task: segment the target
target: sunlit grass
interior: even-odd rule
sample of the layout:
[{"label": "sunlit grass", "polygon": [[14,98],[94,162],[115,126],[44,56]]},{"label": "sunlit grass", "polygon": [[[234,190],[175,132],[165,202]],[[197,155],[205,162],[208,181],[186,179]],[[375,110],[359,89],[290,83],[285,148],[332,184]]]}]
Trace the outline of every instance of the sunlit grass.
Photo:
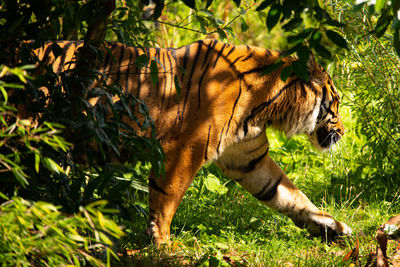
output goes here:
[{"label": "sunlit grass", "polygon": [[[202,170],[184,198],[172,223],[172,246],[163,252],[140,243],[140,240],[131,240],[128,248],[137,251],[134,255],[127,259],[128,264],[150,266],[155,263],[161,266],[172,266],[205,264],[201,266],[228,266],[234,262],[235,266],[281,266],[285,264],[289,266],[336,266],[342,264],[342,259],[347,252],[351,250],[356,238],[345,239],[342,243],[326,243],[317,238],[310,237],[307,231],[298,228],[287,218],[271,210],[264,206],[236,184],[221,176],[222,182],[227,182],[228,191],[225,195],[208,191],[204,186],[203,182],[208,171],[218,175],[214,166],[208,166]],[[325,192],[324,196],[317,204],[322,209],[328,212],[338,219],[345,222],[354,229],[355,234],[361,233],[360,241],[361,259],[365,262],[369,253],[375,246],[374,236],[378,226],[385,222],[396,211],[386,203],[359,203],[358,196],[349,193],[340,201]],[[135,231],[144,231],[146,225],[142,225]]]}]

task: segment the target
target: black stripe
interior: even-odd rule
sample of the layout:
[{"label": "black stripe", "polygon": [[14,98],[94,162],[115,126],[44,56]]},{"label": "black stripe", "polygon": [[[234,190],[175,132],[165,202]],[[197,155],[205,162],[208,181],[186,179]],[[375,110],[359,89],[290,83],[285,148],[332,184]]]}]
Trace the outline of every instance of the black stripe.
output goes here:
[{"label": "black stripe", "polygon": [[243,75],[255,73],[257,72],[261,72],[260,73],[264,71],[266,67],[269,67],[267,66],[262,66],[264,67],[259,67],[252,69],[251,70],[240,73],[239,76],[241,78],[245,76]]},{"label": "black stripe", "polygon": [[[151,90],[153,87],[154,85],[156,97],[158,98],[159,94],[159,83],[160,85],[159,76],[159,70],[160,70],[158,66],[160,61],[160,48],[152,48],[149,50],[150,60],[150,64],[152,60],[156,62],[157,72],[157,81],[155,85],[152,82],[149,92],[149,96],[151,96],[152,95]],[[154,49],[155,51],[153,58],[151,57],[151,53]],[[150,70],[150,75],[152,72],[150,68]],[[157,62],[156,60],[154,59],[156,59],[159,61]]]},{"label": "black stripe", "polygon": [[[183,60],[183,67],[182,67],[185,71],[187,66],[187,61],[190,55],[190,45],[186,45],[188,46],[185,46],[185,52]],[[183,86],[184,76],[185,74],[182,70],[182,73],[181,82]]]},{"label": "black stripe", "polygon": [[319,115],[318,113],[317,119],[317,123],[321,121],[327,117],[328,113],[323,114],[324,109],[326,109],[325,104],[325,102],[324,104],[326,98],[327,90],[326,86],[325,85],[322,89],[323,93],[321,101]]},{"label": "black stripe", "polygon": [[204,57],[203,63],[202,64],[202,68],[203,68],[208,58],[208,56],[211,50],[216,46],[217,43],[218,42],[213,40],[211,44],[208,45],[208,48]]},{"label": "black stripe", "polygon": [[325,85],[323,88],[323,93],[322,97],[321,104],[324,104],[326,97],[327,92],[327,88]]},{"label": "black stripe", "polygon": [[49,64],[46,61],[50,53],[51,51],[52,53],[52,47],[53,43],[49,43],[51,44],[47,44],[47,48],[44,51],[44,55],[41,61],[40,62],[41,66],[43,64]]},{"label": "black stripe", "polygon": [[253,195],[259,200],[262,201],[269,201],[275,196],[277,192],[277,188],[280,183],[282,179],[283,175],[281,175],[281,176],[274,185],[273,185],[267,190],[271,182],[271,181],[268,182],[259,193]]},{"label": "black stripe", "polygon": [[[199,40],[198,44],[198,48],[195,57],[194,61],[192,62],[192,66],[191,71],[188,77],[188,80],[187,85],[185,98],[182,112],[181,123],[182,124],[186,107],[188,97],[191,87],[191,82],[194,72],[195,66],[196,68],[197,63],[201,50],[202,41],[200,42]],[[186,56],[185,57],[186,59]]]},{"label": "black stripe", "polygon": [[61,57],[60,64],[57,70],[58,75],[62,70],[64,66],[65,62],[64,62],[69,48],[74,42],[71,41],[67,43],[63,48],[63,53]]},{"label": "black stripe", "polygon": [[253,57],[253,54],[249,54],[249,55],[245,57],[242,61],[242,62],[245,61],[246,61]]},{"label": "black stripe", "polygon": [[105,54],[106,54],[103,62],[103,66],[101,70],[104,74],[105,70],[105,69],[108,64],[108,62],[110,58],[110,52],[107,48]]},{"label": "black stripe", "polygon": [[155,54],[155,58],[160,59],[160,48],[156,47],[152,49],[155,49],[156,53]]},{"label": "black stripe", "polygon": [[207,72],[208,74],[208,70],[210,63],[208,63],[199,80],[198,91],[198,109],[200,108],[201,104],[201,85],[204,77]]},{"label": "black stripe", "polygon": [[165,195],[167,195],[167,193],[161,188],[160,188],[154,180],[155,179],[150,178],[149,181],[149,187],[155,190],[160,192]]},{"label": "black stripe", "polygon": [[[109,74],[110,76],[111,72],[111,71],[115,61],[115,56],[114,58],[113,52],[115,48],[117,45],[117,43],[112,43],[110,49],[110,51],[106,53],[109,55],[109,61],[111,62],[107,63],[108,62],[105,62],[104,71],[105,74]],[[105,70],[106,66],[109,65],[108,71]],[[108,64],[106,65],[106,63]]]},{"label": "black stripe", "polygon": [[247,117],[245,118],[243,128],[244,134],[246,137],[248,130],[248,122],[258,114],[265,110],[268,106],[274,102],[286,89],[290,87],[294,84],[299,81],[302,81],[299,78],[292,81],[286,85],[273,97],[269,100],[263,103],[252,109],[251,114]]},{"label": "black stripe", "polygon": [[[266,146],[270,145],[269,144],[268,140],[267,140],[262,143],[262,144],[251,150],[246,152],[247,153],[249,154],[254,152],[265,146]],[[265,134],[263,130],[261,133],[261,134]],[[254,139],[258,138],[259,134],[258,136],[254,138]],[[268,146],[267,150],[270,148]]]},{"label": "black stripe", "polygon": [[227,53],[226,57],[227,57],[234,51],[236,47],[234,46],[232,46],[231,50]]},{"label": "black stripe", "polygon": [[130,66],[132,63],[133,55],[132,51],[128,51],[130,52],[129,55],[129,60],[127,68],[126,81],[125,88],[125,92],[128,92],[129,91],[128,87],[129,89],[129,81],[131,76],[130,73]]},{"label": "black stripe", "polygon": [[[171,72],[172,78],[171,76],[172,81],[171,81],[173,84],[173,86],[171,86],[171,91],[173,87],[174,88],[177,90],[175,87],[175,83],[174,79],[175,75],[177,75],[179,68],[178,69],[179,64],[177,60],[176,54],[176,50],[174,49],[171,50],[171,55],[174,60],[174,64],[173,62],[174,67],[176,67],[176,73],[173,73],[173,69]],[[167,105],[169,105],[169,102],[171,98],[170,96],[168,99]],[[178,75],[177,78],[179,81]],[[179,107],[178,105],[178,109],[179,111]],[[178,112],[177,116],[179,114]]]},{"label": "black stripe", "polygon": [[228,124],[226,131],[226,133],[227,135],[230,127],[230,124],[234,114],[236,107],[237,104],[241,95],[241,90],[242,92],[241,85],[242,80],[240,78],[239,80],[239,93],[235,101],[233,106],[232,111]]},{"label": "black stripe", "polygon": [[176,49],[172,49],[171,52],[171,54],[175,61],[175,65],[179,65],[178,64],[176,56]]},{"label": "black stripe", "polygon": [[300,84],[301,90],[301,95],[303,98],[307,98],[307,92],[305,86],[305,84],[303,83]]},{"label": "black stripe", "polygon": [[219,141],[217,146],[217,150],[216,150],[219,156],[219,148],[221,143],[222,137],[224,131],[225,123],[220,133],[220,136]]},{"label": "black stripe", "polygon": [[204,157],[206,161],[208,158],[207,153],[208,155],[208,149],[210,134],[211,126],[210,124],[208,131],[208,135],[207,139],[205,152],[205,156]]},{"label": "black stripe", "polygon": [[245,56],[240,56],[234,60],[234,61],[228,66],[231,67],[240,59],[244,57]]},{"label": "black stripe", "polygon": [[[156,96],[158,99],[159,93],[159,87],[160,83],[159,74],[160,68],[158,67],[159,63],[157,63],[162,61],[161,60],[160,48],[156,47],[157,48],[152,48],[156,51],[155,52],[154,58],[158,60],[158,62],[156,60],[152,59],[150,59],[156,61],[157,71],[157,83],[154,85],[155,89]],[[149,90],[149,96],[151,96],[151,90]],[[162,67],[161,68],[162,70]],[[150,71],[151,73],[151,70]],[[152,85],[153,87],[153,84]]]},{"label": "black stripe", "polygon": [[[167,85],[167,76],[165,72],[165,75],[162,76],[164,77],[163,82],[164,83],[163,90],[162,103],[161,110],[162,110],[164,105],[165,97]],[[165,51],[163,50],[161,54],[162,56],[162,63],[165,69],[166,72],[165,62],[165,58],[168,57],[167,51]]]},{"label": "black stripe", "polygon": [[121,53],[120,51],[120,56],[118,61],[117,70],[116,78],[116,82],[119,83],[121,72],[121,67],[122,61],[124,58],[124,53],[125,49],[123,45],[120,45]]},{"label": "black stripe", "polygon": [[[137,75],[138,73],[137,80],[137,98],[141,97],[140,96],[141,86],[141,69],[140,67],[136,65],[135,67],[136,71]],[[139,52],[137,48],[135,46],[134,48],[136,56],[136,58],[135,59],[139,57]]]},{"label": "black stripe", "polygon": [[174,68],[172,64],[171,57],[171,53],[173,52],[169,53],[168,52],[169,51],[176,51],[174,50],[169,50],[168,48],[167,52],[167,57],[169,64],[171,78],[170,76],[170,93],[169,93],[167,105],[169,104],[169,100],[172,92],[172,88],[174,88],[174,71],[173,73]]},{"label": "black stripe", "polygon": [[228,44],[224,43],[220,51],[218,52],[217,57],[214,63],[212,68],[214,69],[223,51],[227,45]]},{"label": "black stripe", "polygon": [[244,173],[248,173],[253,171],[256,167],[259,162],[267,155],[269,150],[267,149],[263,154],[256,158],[250,161],[247,165],[247,166],[236,167],[232,168],[232,169],[243,172]]}]

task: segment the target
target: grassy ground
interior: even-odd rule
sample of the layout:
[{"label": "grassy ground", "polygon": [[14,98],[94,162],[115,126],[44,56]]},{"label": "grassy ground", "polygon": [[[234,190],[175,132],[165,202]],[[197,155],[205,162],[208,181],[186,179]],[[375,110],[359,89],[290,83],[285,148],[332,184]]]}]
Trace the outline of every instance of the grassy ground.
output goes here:
[{"label": "grassy ground", "polygon": [[[149,245],[149,238],[145,235],[146,219],[144,215],[134,222],[133,229],[122,244],[128,251],[127,257],[123,257],[121,265],[136,266],[281,266],[348,266],[355,261],[350,260],[343,263],[343,257],[354,248],[357,237],[360,243],[359,263],[365,265],[369,254],[376,246],[375,234],[378,227],[400,211],[399,203],[367,197],[369,192],[362,192],[357,194],[344,184],[348,178],[339,180],[336,174],[327,179],[323,174],[330,171],[326,169],[307,171],[309,163],[303,155],[301,163],[295,157],[291,166],[286,166],[287,172],[297,180],[297,184],[312,200],[317,206],[333,215],[337,219],[346,223],[354,230],[355,236],[333,243],[326,243],[317,238],[310,237],[307,231],[298,228],[287,218],[265,207],[235,183],[222,176],[216,167],[210,165],[203,168],[185,196],[172,223],[172,247],[158,250]],[[397,258],[395,246],[396,242],[389,242],[388,257]],[[279,155],[279,151],[272,152],[285,169],[285,156]],[[304,140],[286,140],[285,148],[288,142],[296,142],[290,146],[302,146]],[[221,184],[218,188],[210,185],[216,175]],[[330,164],[332,155],[320,155]],[[306,180],[298,178],[302,172],[305,177],[311,177],[314,179]],[[322,163],[320,158],[313,165]],[[332,182],[342,182],[342,184],[332,184]]]}]

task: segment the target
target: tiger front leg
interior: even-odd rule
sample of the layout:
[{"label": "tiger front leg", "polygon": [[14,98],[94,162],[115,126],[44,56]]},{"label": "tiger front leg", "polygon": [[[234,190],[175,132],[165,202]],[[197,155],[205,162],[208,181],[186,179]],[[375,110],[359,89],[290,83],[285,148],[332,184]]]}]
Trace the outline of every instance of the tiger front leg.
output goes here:
[{"label": "tiger front leg", "polygon": [[268,154],[257,164],[254,170],[248,173],[240,172],[236,170],[225,170],[226,174],[238,182],[255,197],[271,208],[291,218],[298,227],[305,228],[314,236],[320,236],[325,239],[331,240],[339,236],[350,235],[352,231],[350,227],[343,223],[335,220],[332,216],[327,213],[320,210],[290,181],[286,175]]},{"label": "tiger front leg", "polygon": [[151,237],[153,242],[157,246],[164,244],[170,245],[170,225],[178,207],[186,191],[192,182],[195,175],[203,163],[202,153],[200,153],[202,147],[189,146],[182,143],[172,146],[173,145],[163,147],[166,158],[165,170],[166,169],[165,177],[156,177],[152,172],[149,178],[149,225],[147,230]]}]

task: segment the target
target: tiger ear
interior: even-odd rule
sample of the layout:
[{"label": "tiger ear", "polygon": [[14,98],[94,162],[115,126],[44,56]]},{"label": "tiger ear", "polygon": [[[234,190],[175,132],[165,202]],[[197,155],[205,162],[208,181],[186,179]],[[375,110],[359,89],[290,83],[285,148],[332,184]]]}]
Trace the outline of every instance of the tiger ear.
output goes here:
[{"label": "tiger ear", "polygon": [[311,73],[312,73],[319,69],[319,65],[318,64],[315,60],[315,58],[312,52],[313,51],[309,51],[309,58],[307,62],[307,68],[310,74]]},{"label": "tiger ear", "polygon": [[310,81],[320,85],[324,84],[325,80],[326,80],[326,76],[323,69],[316,61],[314,56],[312,52],[310,51],[309,59],[308,59],[307,63],[307,67],[309,74],[309,79]]}]

